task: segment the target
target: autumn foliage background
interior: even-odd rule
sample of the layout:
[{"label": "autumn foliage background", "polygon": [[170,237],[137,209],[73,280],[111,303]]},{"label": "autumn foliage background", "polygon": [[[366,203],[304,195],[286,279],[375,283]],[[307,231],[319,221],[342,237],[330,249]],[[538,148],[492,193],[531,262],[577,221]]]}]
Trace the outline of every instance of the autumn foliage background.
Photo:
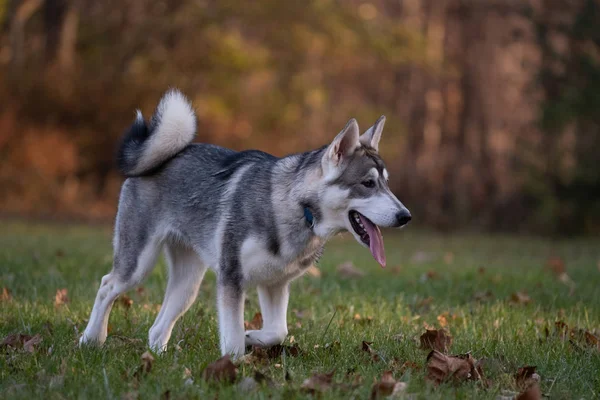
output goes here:
[{"label": "autumn foliage background", "polygon": [[199,115],[198,140],[239,149],[258,148],[280,155],[316,148],[331,139],[354,116],[364,130],[382,113],[388,117],[381,150],[389,168],[393,190],[411,210],[418,224],[444,229],[465,228],[571,234],[600,233],[600,28],[600,5],[594,0],[427,0],[319,1],[65,0],[0,0],[0,214],[9,215],[110,220],[114,215],[121,178],[115,168],[114,156],[119,137],[132,121],[136,107],[150,115],[160,96],[170,86],[178,86],[192,99]]}]

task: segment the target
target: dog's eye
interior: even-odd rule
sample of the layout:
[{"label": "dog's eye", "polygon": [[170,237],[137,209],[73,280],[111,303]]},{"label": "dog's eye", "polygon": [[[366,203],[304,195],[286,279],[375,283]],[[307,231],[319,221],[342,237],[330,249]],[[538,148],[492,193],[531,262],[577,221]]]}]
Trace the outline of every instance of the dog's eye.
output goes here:
[{"label": "dog's eye", "polygon": [[362,182],[362,185],[368,188],[373,188],[375,185],[375,181],[373,180],[367,180]]}]

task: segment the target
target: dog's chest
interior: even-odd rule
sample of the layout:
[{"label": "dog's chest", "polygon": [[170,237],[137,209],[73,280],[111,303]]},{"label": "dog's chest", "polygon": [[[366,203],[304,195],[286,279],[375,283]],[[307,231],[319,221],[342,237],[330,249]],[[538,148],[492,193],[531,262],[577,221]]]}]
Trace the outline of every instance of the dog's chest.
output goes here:
[{"label": "dog's chest", "polygon": [[272,284],[290,280],[299,276],[320,256],[323,246],[322,241],[316,237],[310,240],[306,245],[299,249],[290,249],[282,247],[279,254],[275,255],[270,252],[266,243],[253,237],[249,237],[243,242],[240,253],[240,262],[245,282],[249,286],[263,284]]}]

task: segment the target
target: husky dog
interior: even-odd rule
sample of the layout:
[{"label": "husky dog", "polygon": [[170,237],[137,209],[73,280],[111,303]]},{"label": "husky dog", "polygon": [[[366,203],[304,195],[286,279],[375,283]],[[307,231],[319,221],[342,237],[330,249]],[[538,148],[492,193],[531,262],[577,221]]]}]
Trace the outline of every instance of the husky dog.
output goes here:
[{"label": "husky dog", "polygon": [[[165,350],[176,321],[193,304],[207,267],[217,273],[217,299],[221,353],[241,357],[247,345],[270,346],[282,343],[288,333],[286,318],[290,282],[299,276],[318,259],[328,238],[341,231],[350,231],[359,244],[368,248],[381,267],[386,263],[382,236],[379,227],[400,227],[411,221],[411,214],[388,188],[388,173],[377,151],[385,120],[383,116],[370,128],[360,136],[357,121],[352,118],[330,144],[317,150],[280,158],[255,150],[238,152],[209,144],[191,144],[196,133],[196,115],[189,101],[178,90],[170,90],[162,98],[148,123],[139,111],[119,150],[118,166],[127,178],[122,187],[115,226],[113,270],[102,278],[89,321],[79,343],[102,344],[106,339],[109,314],[113,303],[118,296],[141,282],[154,266],[159,252],[164,249],[169,268],[169,278],[162,307],[149,333],[149,346],[157,352]],[[263,321],[262,330],[244,331],[244,298],[246,290],[257,286]]]}]

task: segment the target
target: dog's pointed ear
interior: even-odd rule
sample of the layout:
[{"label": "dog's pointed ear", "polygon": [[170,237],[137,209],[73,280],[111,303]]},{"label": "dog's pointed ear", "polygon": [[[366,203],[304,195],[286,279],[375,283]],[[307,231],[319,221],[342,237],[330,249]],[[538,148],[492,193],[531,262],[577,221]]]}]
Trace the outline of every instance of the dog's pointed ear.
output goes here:
[{"label": "dog's pointed ear", "polygon": [[356,149],[359,145],[359,129],[357,121],[354,119],[350,119],[342,131],[339,133],[328,147],[325,156],[328,161],[337,166],[343,160],[353,154]]},{"label": "dog's pointed ear", "polygon": [[363,146],[370,147],[378,151],[378,147],[381,137],[384,125],[386,120],[385,116],[382,115],[375,123],[372,127],[371,127],[364,133],[360,137],[359,141]]}]

